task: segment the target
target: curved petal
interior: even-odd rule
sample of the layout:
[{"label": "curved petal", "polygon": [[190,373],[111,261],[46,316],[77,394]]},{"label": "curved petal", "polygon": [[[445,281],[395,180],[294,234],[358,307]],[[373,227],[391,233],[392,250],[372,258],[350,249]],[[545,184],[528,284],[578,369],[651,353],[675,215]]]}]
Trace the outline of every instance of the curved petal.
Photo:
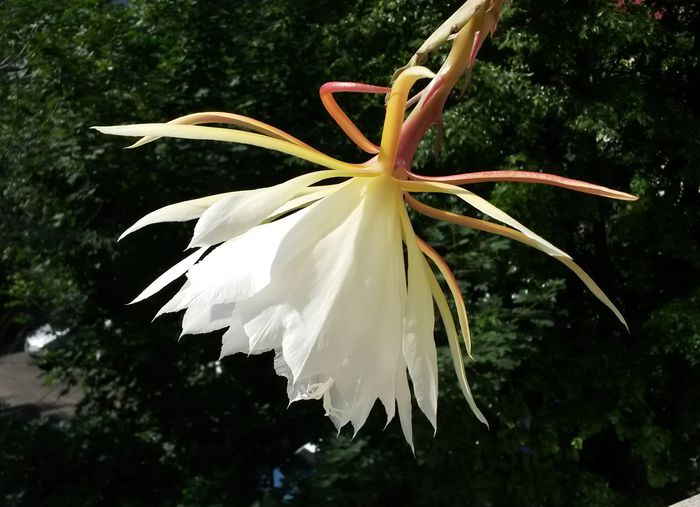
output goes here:
[{"label": "curved petal", "polygon": [[404,318],[403,345],[403,354],[410,374],[417,403],[436,431],[437,425],[438,377],[437,366],[437,356],[434,338],[434,327],[435,321],[429,274],[425,270],[424,257],[418,246],[417,239],[404,206],[401,206],[401,214],[402,226],[407,253],[407,291],[406,310]]},{"label": "curved petal", "polygon": [[430,258],[436,266],[444,278],[453,297],[459,320],[462,335],[466,348],[468,354],[471,355],[471,336],[469,328],[467,312],[458,282],[456,278],[443,258],[431,247],[421,239],[417,238],[419,249]]},{"label": "curved petal", "polygon": [[412,415],[411,392],[408,384],[408,380],[405,367],[401,366],[397,371],[397,376],[395,380],[396,388],[396,400],[398,409],[400,424],[405,438],[415,456],[415,450],[413,442]]},{"label": "curved petal", "polygon": [[348,181],[333,185],[315,186],[304,189],[300,192],[292,199],[284,204],[274,211],[267,217],[266,221],[272,221],[292,211],[304,208],[313,203],[331,195],[347,184]]},{"label": "curved petal", "polygon": [[233,129],[190,125],[179,125],[163,123],[124,125],[116,126],[99,126],[91,127],[103,133],[121,136],[145,137],[150,136],[179,138],[199,140],[210,140],[246,144],[284,153],[332,169],[357,170],[359,166],[341,161],[320,153],[316,150],[260,134]]},{"label": "curved petal", "polygon": [[231,320],[230,326],[226,333],[227,334],[235,335],[238,339],[234,338],[227,340],[222,340],[222,345],[220,355],[220,359],[228,355],[231,355],[237,353],[241,353],[250,354],[248,342],[246,335],[242,331],[242,323],[238,315],[234,312]]},{"label": "curved petal", "polygon": [[181,336],[188,334],[198,334],[211,332],[232,326],[234,307],[233,303],[228,304],[223,304],[200,306],[193,306],[188,308],[183,316]]},{"label": "curved petal", "polygon": [[409,192],[428,192],[445,193],[457,196],[481,212],[518,230],[542,247],[542,249],[551,255],[570,258],[570,256],[543,238],[536,234],[501,210],[484,199],[469,191],[456,186],[443,183],[433,182],[424,182],[402,181],[402,187]]},{"label": "curved petal", "polygon": [[[447,301],[437,281],[431,271],[430,283],[433,296],[441,316],[445,329],[447,335],[454,366],[462,392],[470,407],[478,420],[488,426],[488,422],[476,405],[470,388],[467,380],[460,346],[455,325]],[[430,270],[425,260],[426,269]]]},{"label": "curved petal", "polygon": [[159,311],[158,315],[181,310],[191,306],[200,306],[204,307],[220,304],[234,303],[250,297],[270,284],[272,265],[281,249],[281,245],[287,235],[305,216],[309,209],[307,208],[270,223],[260,225],[224,243],[216,248],[204,259],[189,270],[186,283],[174,297]]},{"label": "curved petal", "polygon": [[[369,180],[355,180],[329,197],[303,210],[305,217],[287,232],[271,265],[269,277],[275,281],[237,304],[235,311],[241,318],[244,333],[248,336],[250,353],[255,353],[270,348],[281,348],[284,362],[288,367],[295,399],[323,397],[327,412],[338,428],[350,421],[356,431],[361,427],[378,397],[385,406],[388,418],[395,412],[397,368],[405,368],[401,350],[402,321],[406,287],[396,197],[388,201],[386,191],[393,182],[386,177]],[[241,340],[240,334],[232,334],[224,339]]]},{"label": "curved petal", "polygon": [[396,159],[399,142],[400,131],[404,120],[407,98],[413,84],[419,79],[436,77],[434,73],[425,67],[418,66],[409,68],[400,74],[391,90],[387,104],[387,108],[384,123],[378,160],[388,168],[393,169]]},{"label": "curved petal", "polygon": [[[204,112],[191,114],[174,119],[168,122],[168,124],[191,125],[210,123],[223,123],[251,129],[256,132],[263,134],[301,146],[312,148],[305,143],[285,132],[261,121],[245,116],[237,114],[222,112]],[[129,147],[136,148],[159,139],[157,136],[145,136]]]},{"label": "curved petal", "polygon": [[498,170],[500,171],[485,171],[466,173],[447,176],[424,176],[406,171],[412,180],[448,183],[454,185],[472,184],[484,182],[517,182],[549,185],[589,194],[621,200],[633,201],[639,198],[627,193],[582,181],[551,174],[527,171]]},{"label": "curved petal", "polygon": [[153,282],[140,294],[128,304],[133,304],[143,300],[157,293],[176,279],[183,275],[197,262],[206,251],[206,248],[201,248],[196,251],[178,263],[173,266],[160,276]]},{"label": "curved petal", "polygon": [[390,92],[390,88],[359,83],[347,82],[331,82],[323,84],[319,91],[322,102],[327,111],[350,139],[359,147],[364,151],[371,154],[375,154],[379,152],[379,148],[366,138],[363,134],[339,106],[333,97],[333,93],[344,92],[375,93],[381,93],[385,94]]},{"label": "curved petal", "polygon": [[593,294],[598,299],[613,312],[613,313],[629,332],[629,327],[622,314],[598,285],[583,269],[570,258],[563,258],[559,257],[558,260],[566,266],[579,277],[579,278]]},{"label": "curved petal", "polygon": [[121,234],[118,240],[119,241],[128,235],[148,225],[165,222],[178,222],[191,220],[199,217],[210,207],[217,202],[239,192],[229,192],[181,202],[169,205],[149,213],[140,219]]},{"label": "curved petal", "polygon": [[189,247],[204,246],[210,246],[230,239],[248,230],[262,222],[301,191],[314,184],[325,179],[338,177],[338,171],[319,171],[300,176],[274,186],[259,189],[237,192],[221,199],[204,212],[195,227]]},{"label": "curved petal", "polygon": [[607,306],[629,332],[629,328],[621,313],[608,297],[589,275],[570,258],[550,253],[537,242],[520,232],[500,225],[434,208],[423,203],[410,196],[406,196],[407,203],[418,212],[436,219],[446,221],[495,234],[517,241],[544,252],[561,262],[579,277],[597,299]]},{"label": "curved petal", "polygon": [[274,369],[277,374],[288,379],[287,394],[291,404],[296,401],[312,399],[323,399],[324,403],[324,407],[327,411],[326,415],[330,415],[330,398],[329,391],[334,382],[333,379],[328,379],[324,382],[317,382],[310,380],[304,383],[295,383],[290,367],[285,361],[281,348],[275,348]]}]

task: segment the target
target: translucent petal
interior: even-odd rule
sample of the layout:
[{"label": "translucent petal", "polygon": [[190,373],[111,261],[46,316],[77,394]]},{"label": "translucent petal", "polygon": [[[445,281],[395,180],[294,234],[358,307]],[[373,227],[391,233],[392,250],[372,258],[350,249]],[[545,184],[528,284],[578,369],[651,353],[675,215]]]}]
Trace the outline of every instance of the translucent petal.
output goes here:
[{"label": "translucent petal", "polygon": [[629,327],[622,314],[598,285],[587,273],[570,258],[562,258],[560,257],[557,259],[574,272],[595,296],[604,304],[608,307],[629,332]]},{"label": "translucent petal", "polygon": [[247,336],[245,334],[242,328],[242,323],[235,313],[232,316],[231,324],[224,336],[228,335],[227,339],[222,340],[222,347],[221,349],[220,358],[237,353],[243,353],[248,354],[249,352]]},{"label": "translucent petal", "polygon": [[199,246],[210,246],[230,239],[243,233],[262,222],[302,190],[321,180],[338,176],[337,172],[331,171],[320,171],[303,175],[274,186],[235,193],[218,201],[204,212],[195,227],[190,247]]},{"label": "translucent petal", "polygon": [[216,248],[203,260],[191,268],[188,273],[188,281],[174,297],[160,310],[159,314],[178,311],[192,305],[202,306],[237,302],[250,297],[270,284],[272,267],[287,234],[304,218],[307,208],[276,221],[260,225],[224,243]]},{"label": "translucent petal", "polygon": [[417,240],[404,207],[401,216],[407,252],[408,267],[407,272],[407,297],[403,337],[403,355],[410,374],[417,403],[436,431],[437,425],[438,377],[436,348],[434,341],[434,312],[429,275],[426,271],[424,257],[417,244]]},{"label": "translucent petal", "polygon": [[514,228],[520,231],[539,245],[546,252],[551,255],[559,256],[569,258],[570,256],[549,242],[533,232],[503,211],[482,198],[465,189],[456,186],[443,183],[431,182],[420,182],[406,181],[401,183],[404,189],[410,192],[429,192],[446,193],[457,196],[481,212]]},{"label": "translucent petal", "polygon": [[147,136],[180,138],[198,140],[209,140],[247,144],[277,151],[333,169],[355,170],[358,166],[332,158],[306,146],[300,146],[291,142],[270,137],[266,135],[227,128],[210,127],[194,125],[181,125],[161,123],[152,123],[148,124],[142,124],[111,126],[97,126],[92,128],[106,134],[122,136],[149,137]]},{"label": "translucent petal", "polygon": [[229,192],[186,201],[169,205],[147,214],[126,230],[119,238],[120,240],[135,231],[152,224],[166,222],[177,222],[186,221],[198,218],[210,207],[219,201],[225,198],[241,192]]},{"label": "translucent petal", "polygon": [[265,221],[270,221],[288,213],[305,207],[332,194],[344,186],[347,182],[333,185],[307,187],[298,195],[277,209],[269,215]]},{"label": "translucent petal", "polygon": [[148,286],[142,293],[133,300],[130,304],[136,303],[153,295],[161,290],[175,280],[186,273],[201,257],[205,252],[207,248],[201,248],[196,251],[169,269]]},{"label": "translucent petal", "polygon": [[471,354],[471,339],[466,308],[461,292],[458,281],[445,261],[438,253],[422,240],[418,238],[418,246],[433,262],[440,272],[448,286],[453,297],[463,338],[466,348],[468,354]]},{"label": "translucent petal", "polygon": [[[177,124],[192,125],[210,123],[224,123],[250,129],[256,132],[293,143],[302,146],[309,146],[285,132],[261,121],[252,118],[237,114],[222,112],[203,112],[186,115],[167,122],[169,124]],[[158,137],[152,136],[146,136],[133,144],[130,148],[136,148],[159,139]]]},{"label": "translucent petal", "polygon": [[401,348],[405,286],[403,258],[396,206],[399,200],[387,198],[388,185],[397,190],[390,179],[382,177],[382,181],[353,181],[329,197],[306,208],[304,219],[288,232],[278,251],[270,276],[275,282],[237,304],[235,311],[240,316],[249,339],[249,350],[254,353],[268,347],[276,347],[281,336],[283,358],[290,371],[294,399],[322,396],[329,416],[339,428],[351,421],[356,431],[362,426],[377,398],[384,404],[389,417],[396,410],[396,368],[405,368]]},{"label": "translucent petal", "polygon": [[181,336],[187,334],[193,334],[206,333],[229,327],[232,321],[234,305],[232,302],[227,304],[223,304],[200,306],[191,306],[187,308],[183,318]]},{"label": "translucent petal", "polygon": [[628,325],[621,313],[604,292],[588,274],[573,261],[570,257],[555,255],[545,249],[542,245],[516,230],[486,221],[460,215],[431,207],[407,195],[406,200],[417,211],[433,218],[450,222],[506,237],[547,253],[562,263],[574,272],[600,301],[607,306],[627,329],[629,331]]},{"label": "translucent petal", "polygon": [[[462,355],[455,325],[446,299],[435,277],[431,275],[431,289],[437,306],[438,306],[448,339],[453,362],[461,390],[470,407],[478,420],[488,426],[488,423],[482,413],[476,405],[466,377]],[[428,269],[426,262],[426,269]]]},{"label": "translucent petal", "polygon": [[402,365],[397,371],[397,377],[395,381],[396,385],[396,400],[398,409],[400,424],[405,438],[415,455],[413,440],[412,419],[411,392],[408,384],[408,380],[406,370]]}]

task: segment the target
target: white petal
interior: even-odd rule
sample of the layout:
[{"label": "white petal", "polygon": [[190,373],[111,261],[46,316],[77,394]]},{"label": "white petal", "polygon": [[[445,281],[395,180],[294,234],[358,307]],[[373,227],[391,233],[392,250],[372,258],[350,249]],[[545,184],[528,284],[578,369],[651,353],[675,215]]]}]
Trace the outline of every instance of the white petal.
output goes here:
[{"label": "white petal", "polygon": [[270,221],[295,210],[303,208],[332,194],[347,184],[349,182],[345,182],[334,185],[321,186],[317,189],[314,187],[309,187],[305,189],[309,193],[302,193],[278,208],[267,217],[266,221]]},{"label": "white petal", "polygon": [[191,286],[191,282],[186,281],[177,293],[159,310],[154,319],[165,313],[168,313],[178,311],[187,307],[187,303],[186,303]]},{"label": "white petal", "polygon": [[[279,286],[278,298],[288,307],[287,319],[283,321],[282,335],[284,359],[289,366],[296,384],[304,384],[313,379],[315,384],[333,378],[333,385],[327,390],[328,414],[338,427],[350,421],[356,431],[363,425],[377,397],[382,401],[390,418],[395,409],[395,373],[399,364],[403,365],[401,350],[403,307],[405,296],[404,268],[396,203],[383,187],[368,189],[365,183],[339,192],[316,206],[295,233],[303,234],[302,225],[311,231],[332,219],[338,221],[335,229],[323,236],[312,250],[299,258],[294,270],[273,277]],[[345,198],[355,208],[346,213]]]},{"label": "white petal", "polygon": [[413,442],[412,421],[412,416],[411,395],[405,368],[401,365],[397,370],[396,385],[396,400],[398,408],[400,423],[405,439],[409,444],[413,452],[415,453]]},{"label": "white petal", "polygon": [[148,286],[145,290],[129,304],[133,304],[149,297],[158,292],[173,281],[187,272],[201,257],[205,252],[207,248],[201,248],[196,251],[169,269]]},{"label": "white petal", "polygon": [[278,304],[265,307],[260,311],[255,298],[251,298],[252,305],[247,301],[243,301],[237,310],[245,323],[244,328],[248,337],[249,349],[250,353],[257,354],[281,347],[285,328],[291,326],[290,321],[300,318],[298,312],[284,304]]},{"label": "white petal", "polygon": [[282,353],[281,348],[275,349],[275,355],[273,364],[276,373],[280,376],[287,378],[288,383],[288,387],[287,391],[290,401],[293,397],[292,393],[293,377],[291,371],[289,367],[285,361]]},{"label": "white petal", "polygon": [[303,189],[316,182],[337,175],[330,171],[319,171],[312,173],[306,174],[275,186],[253,190],[237,192],[219,201],[204,212],[195,227],[193,237],[190,243],[190,247],[212,245],[226,241],[239,235],[258,225]]},{"label": "white petal", "polygon": [[242,326],[242,323],[234,311],[232,318],[230,327],[224,335],[220,356],[220,358],[229,355],[237,353],[249,354],[248,344],[248,340]]},{"label": "white petal", "polygon": [[94,126],[93,128],[105,134],[140,137],[173,137],[177,138],[211,140],[239,143],[257,146],[284,153],[336,170],[353,171],[357,170],[357,166],[330,157],[312,148],[300,145],[274,137],[257,133],[226,128],[156,123],[152,124],[120,125],[116,126]]},{"label": "white petal", "polygon": [[217,202],[237,192],[229,192],[186,201],[169,205],[154,211],[141,218],[124,232],[119,238],[119,240],[139,229],[152,224],[164,222],[178,222],[191,220],[199,217],[210,207]]},{"label": "white petal", "polygon": [[[488,427],[488,422],[478,407],[477,407],[467,380],[458,336],[454,322],[447,300],[444,295],[435,276],[431,274],[430,278],[431,290],[435,301],[440,313],[448,340],[453,363],[460,387],[465,398],[477,419]],[[430,269],[425,260],[426,273]]]},{"label": "white petal", "polygon": [[417,403],[436,431],[437,423],[438,378],[437,365],[437,356],[434,338],[434,327],[435,321],[432,295],[428,275],[425,270],[425,263],[423,255],[415,242],[415,238],[407,238],[408,270],[408,291],[404,324],[403,347],[403,353],[410,374]]},{"label": "white petal", "polygon": [[234,306],[233,302],[228,304],[221,304],[201,306],[189,306],[183,317],[182,327],[182,331],[181,335],[205,333],[211,332],[231,326],[233,316]]},{"label": "white petal", "polygon": [[[398,192],[391,193],[391,179],[372,185],[366,181],[354,181],[331,196],[279,221],[297,220],[276,245],[274,258],[259,263],[271,267],[266,274],[267,284],[259,284],[249,297],[238,300],[234,312],[242,320],[250,354],[282,347],[282,359],[288,370],[290,400],[322,398],[328,414],[338,428],[351,421],[356,431],[362,426],[377,398],[381,399],[390,418],[396,408],[396,371],[400,367],[405,369],[401,349],[405,285],[403,257],[397,211]],[[241,332],[228,330],[223,341],[235,340],[239,349],[244,349]],[[231,299],[231,294],[221,297],[227,289],[206,296],[220,302]],[[189,274],[189,281],[194,283],[201,270],[208,269],[204,262]],[[216,249],[206,260],[210,262],[217,253]],[[252,235],[255,229],[240,238]]]},{"label": "white petal", "polygon": [[204,332],[229,324],[223,339],[221,356],[237,352],[258,353],[273,349],[277,351],[276,369],[287,378],[290,401],[321,398],[327,413],[338,428],[351,421],[356,432],[362,426],[378,398],[385,407],[388,421],[396,414],[397,400],[402,427],[410,442],[410,394],[402,345],[406,299],[406,280],[399,214],[400,189],[391,178],[355,178],[323,199],[276,221],[256,226],[224,243],[188,271],[188,282],[160,312],[187,309],[183,323],[183,332]]},{"label": "white petal", "polygon": [[280,249],[280,245],[289,232],[304,216],[307,210],[302,210],[271,223],[263,224],[217,247],[202,261],[188,271],[188,283],[160,310],[159,314],[182,310],[190,305],[199,306],[232,303],[248,298],[270,284],[272,265]]},{"label": "white petal", "polygon": [[279,347],[275,352],[274,364],[275,372],[280,376],[286,377],[288,381],[287,392],[290,402],[312,399],[324,399],[324,405],[328,405],[327,401],[329,397],[328,392],[333,385],[335,379],[329,378],[324,381],[315,381],[321,379],[310,379],[304,384],[294,383],[291,371],[284,359],[281,349]]},{"label": "white petal", "polygon": [[428,181],[407,181],[401,183],[404,189],[411,192],[438,192],[451,194],[460,198],[483,213],[512,227],[519,231],[529,238],[543,251],[555,257],[562,257],[570,259],[570,256],[549,242],[532,231],[500,209],[487,201],[466,189],[453,185],[440,182]]},{"label": "white petal", "polygon": [[542,246],[544,251],[551,255],[570,258],[570,256],[511,217],[506,213],[484,199],[469,191],[456,186],[455,189],[459,189],[460,192],[454,192],[457,196],[483,213],[512,227],[518,230]]}]

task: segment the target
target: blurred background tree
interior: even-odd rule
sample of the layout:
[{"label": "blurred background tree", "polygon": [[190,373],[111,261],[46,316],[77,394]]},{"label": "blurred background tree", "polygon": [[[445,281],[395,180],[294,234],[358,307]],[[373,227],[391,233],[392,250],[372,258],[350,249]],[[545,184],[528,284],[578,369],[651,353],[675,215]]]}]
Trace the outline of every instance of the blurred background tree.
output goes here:
[{"label": "blurred background tree", "polygon": [[[0,266],[0,345],[5,353],[17,345],[14,337],[44,323],[70,331],[55,351],[40,359],[52,378],[82,385],[86,395],[74,418],[61,421],[0,416],[0,504],[11,506],[124,506],[334,505],[594,506],[664,506],[697,491],[700,486],[700,147],[700,7],[692,0],[643,2],[520,0],[507,9],[495,37],[484,46],[467,95],[449,100],[441,158],[434,160],[432,138],[425,141],[415,167],[426,174],[509,168],[541,169],[637,193],[637,203],[614,203],[557,189],[513,184],[481,185],[475,189],[577,258],[622,309],[630,325],[629,335],[565,268],[545,256],[505,240],[419,218],[419,228],[448,258],[462,283],[474,327],[475,361],[468,364],[475,394],[492,426],[489,431],[474,419],[460,395],[447,356],[441,353],[439,428],[434,439],[429,424],[416,413],[416,455],[414,459],[395,422],[384,430],[379,410],[355,439],[347,429],[338,438],[317,403],[296,403],[287,409],[284,380],[274,374],[271,357],[218,359],[219,335],[187,336],[178,342],[177,318],[148,322],[167,295],[156,302],[125,306],[153,277],[177,259],[190,227],[179,224],[149,228],[116,246],[115,237],[138,217],[164,204],[227,190],[266,186],[308,170],[308,166],[255,148],[169,139],[135,151],[123,151],[124,140],[99,135],[88,126],[166,120],[194,111],[229,110],[271,122],[334,155],[355,161],[363,158],[324,114],[316,89],[329,79],[382,83],[461,2],[425,0],[298,1],[99,0],[5,0],[0,3]],[[341,97],[365,131],[378,137],[383,112],[381,97]],[[309,441],[319,446],[310,463],[295,457],[294,451]]]}]

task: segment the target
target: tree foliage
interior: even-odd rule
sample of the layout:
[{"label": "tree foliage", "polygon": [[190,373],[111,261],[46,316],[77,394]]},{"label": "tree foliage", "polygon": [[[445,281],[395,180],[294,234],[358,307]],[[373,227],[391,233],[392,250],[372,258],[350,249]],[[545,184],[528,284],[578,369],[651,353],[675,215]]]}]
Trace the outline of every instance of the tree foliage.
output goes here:
[{"label": "tree foliage", "polygon": [[[588,2],[519,0],[507,10],[495,37],[485,44],[466,96],[451,98],[444,121],[446,141],[436,162],[431,138],[422,146],[416,169],[427,174],[510,168],[541,169],[637,193],[639,202],[618,204],[555,189],[511,184],[478,186],[476,190],[573,255],[620,305],[631,329],[628,334],[582,285],[550,258],[504,240],[417,217],[418,229],[444,252],[463,285],[475,330],[474,361],[468,364],[474,392],[492,426],[483,428],[464,405],[446,355],[441,354],[439,427],[435,438],[428,423],[415,416],[417,449],[413,458],[395,422],[386,427],[377,412],[358,436],[335,435],[317,405],[298,403],[286,408],[284,381],[274,374],[271,357],[218,359],[218,335],[178,337],[172,316],[149,324],[158,303],[124,306],[157,273],[176,260],[188,228],[175,225],[150,228],[117,245],[116,238],[135,219],[164,204],[208,194],[275,183],[308,169],[299,163],[253,148],[172,140],[125,152],[123,140],[100,136],[88,126],[166,120],[195,111],[234,111],[268,121],[335,155],[359,161],[359,155],[325,116],[315,93],[329,79],[384,84],[432,30],[458,6],[456,1],[409,0],[214,2],[196,0],[72,1],[63,2],[6,0],[0,4],[0,168],[0,289],[2,345],[9,348],[11,333],[47,322],[70,331],[59,348],[41,360],[53,378],[81,384],[87,394],[74,418],[64,421],[26,420],[0,413],[0,497],[6,506],[67,505],[171,506],[262,505],[432,505],[663,506],[698,491],[700,440],[700,224],[699,7],[691,0],[645,3],[598,0]],[[383,114],[381,97],[342,97],[361,127],[376,138]],[[319,445],[313,464],[302,464],[293,451],[308,441]]]}]

